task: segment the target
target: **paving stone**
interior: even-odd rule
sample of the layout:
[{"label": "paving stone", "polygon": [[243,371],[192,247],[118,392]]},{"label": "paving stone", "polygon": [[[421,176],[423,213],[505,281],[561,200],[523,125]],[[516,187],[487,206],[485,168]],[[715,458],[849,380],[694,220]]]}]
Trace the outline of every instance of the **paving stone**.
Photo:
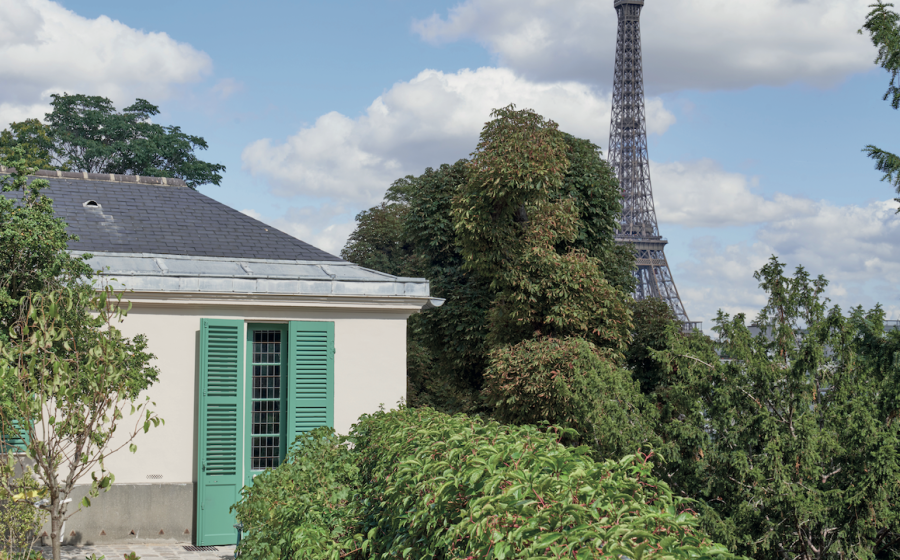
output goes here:
[{"label": "paving stone", "polygon": [[[98,557],[105,556],[106,560],[116,560],[133,551],[141,558],[161,558],[177,560],[185,559],[198,560],[234,560],[234,545],[224,546],[217,546],[217,552],[194,552],[186,550],[181,546],[165,545],[155,545],[151,543],[136,543],[132,545],[102,545],[80,546],[63,546],[61,550],[61,560],[82,560],[94,554]],[[52,551],[50,547],[37,547],[45,558],[52,558]]]}]

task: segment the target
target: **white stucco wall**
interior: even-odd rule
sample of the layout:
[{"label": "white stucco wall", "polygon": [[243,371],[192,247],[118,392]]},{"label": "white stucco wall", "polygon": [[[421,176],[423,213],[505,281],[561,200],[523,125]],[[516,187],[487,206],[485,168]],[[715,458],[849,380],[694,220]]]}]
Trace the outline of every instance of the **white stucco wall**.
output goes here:
[{"label": "white stucco wall", "polygon": [[147,393],[156,404],[155,409],[166,424],[134,439],[138,449],[133,455],[124,449],[110,456],[105,464],[115,474],[117,483],[184,483],[196,480],[196,452],[199,331],[201,318],[241,319],[246,322],[333,321],[335,325],[335,430],[346,435],[360,414],[375,412],[381,404],[393,409],[406,395],[406,320],[423,302],[397,304],[344,301],[332,308],[323,300],[308,302],[300,298],[242,304],[238,301],[218,302],[206,294],[206,302],[150,300],[142,301],[140,297],[128,297],[135,304],[120,328],[127,337],[142,333],[149,338],[149,350],[157,356],[154,364],[160,369],[159,381]]}]

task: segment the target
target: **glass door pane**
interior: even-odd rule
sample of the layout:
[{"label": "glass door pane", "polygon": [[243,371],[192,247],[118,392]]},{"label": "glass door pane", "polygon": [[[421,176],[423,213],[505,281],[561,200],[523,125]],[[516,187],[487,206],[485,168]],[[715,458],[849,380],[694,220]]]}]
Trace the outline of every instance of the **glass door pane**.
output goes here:
[{"label": "glass door pane", "polygon": [[281,458],[282,402],[283,343],[281,330],[253,330],[252,335],[253,345],[251,363],[252,370],[250,467],[252,471],[260,471],[279,466]]}]

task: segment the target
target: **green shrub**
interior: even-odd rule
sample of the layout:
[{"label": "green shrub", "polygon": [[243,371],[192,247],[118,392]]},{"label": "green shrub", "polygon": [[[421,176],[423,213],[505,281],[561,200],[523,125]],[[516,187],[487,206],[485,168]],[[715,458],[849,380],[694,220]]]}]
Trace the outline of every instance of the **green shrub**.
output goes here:
[{"label": "green shrub", "polygon": [[358,470],[345,438],[338,436],[330,428],[320,428],[296,439],[284,463],[276,469],[265,471],[254,478],[253,485],[243,488],[241,500],[235,507],[238,519],[244,525],[244,536],[238,552],[246,558],[280,559],[285,558],[310,559],[344,558],[360,547],[362,536],[356,533],[362,522],[358,514],[361,504],[351,501],[358,491]]},{"label": "green shrub", "polygon": [[588,444],[595,448],[601,457],[616,457],[639,451],[653,433],[652,428],[646,425],[650,411],[630,373],[612,362],[607,349],[600,349],[582,338],[569,337],[561,339],[550,338],[530,339],[515,345],[498,348],[491,352],[489,365],[486,371],[484,392],[487,407],[492,417],[503,423],[522,424],[538,424],[544,421],[578,431],[574,440],[564,442]]},{"label": "green shrub", "polygon": [[631,456],[598,464],[589,457],[589,447],[567,448],[558,442],[558,433],[541,431],[532,426],[512,427],[461,415],[451,417],[424,407],[362,417],[349,438],[355,445],[351,451],[344,440],[322,429],[296,442],[288,463],[257,477],[237,508],[240,519],[251,532],[238,551],[249,558],[360,559],[366,558],[403,559],[620,558],[723,559],[732,557],[724,547],[710,542],[697,528],[696,518],[683,500],[673,496],[666,485],[652,478],[649,458]]},{"label": "green shrub", "polygon": [[33,503],[38,499],[41,488],[40,484],[34,477],[30,468],[23,469],[11,453],[0,453],[0,560],[8,559],[15,560],[29,558],[32,547],[38,538],[38,532],[46,517],[46,511],[34,507]]}]

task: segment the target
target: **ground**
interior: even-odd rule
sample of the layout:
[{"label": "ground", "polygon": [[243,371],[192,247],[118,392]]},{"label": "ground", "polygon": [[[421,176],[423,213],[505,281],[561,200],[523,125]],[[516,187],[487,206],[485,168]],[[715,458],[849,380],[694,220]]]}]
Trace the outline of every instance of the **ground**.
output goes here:
[{"label": "ground", "polygon": [[[133,544],[107,545],[75,546],[62,546],[61,560],[84,560],[94,555],[99,559],[102,555],[107,560],[119,560],[134,551],[138,557],[144,559],[170,559],[179,560],[183,559],[198,560],[234,560],[235,545],[208,547],[217,549],[213,551],[192,551],[186,550],[184,545],[175,543],[156,544],[152,543],[137,543]],[[37,549],[43,554],[44,558],[52,558],[52,552],[50,547],[41,547]]]}]

